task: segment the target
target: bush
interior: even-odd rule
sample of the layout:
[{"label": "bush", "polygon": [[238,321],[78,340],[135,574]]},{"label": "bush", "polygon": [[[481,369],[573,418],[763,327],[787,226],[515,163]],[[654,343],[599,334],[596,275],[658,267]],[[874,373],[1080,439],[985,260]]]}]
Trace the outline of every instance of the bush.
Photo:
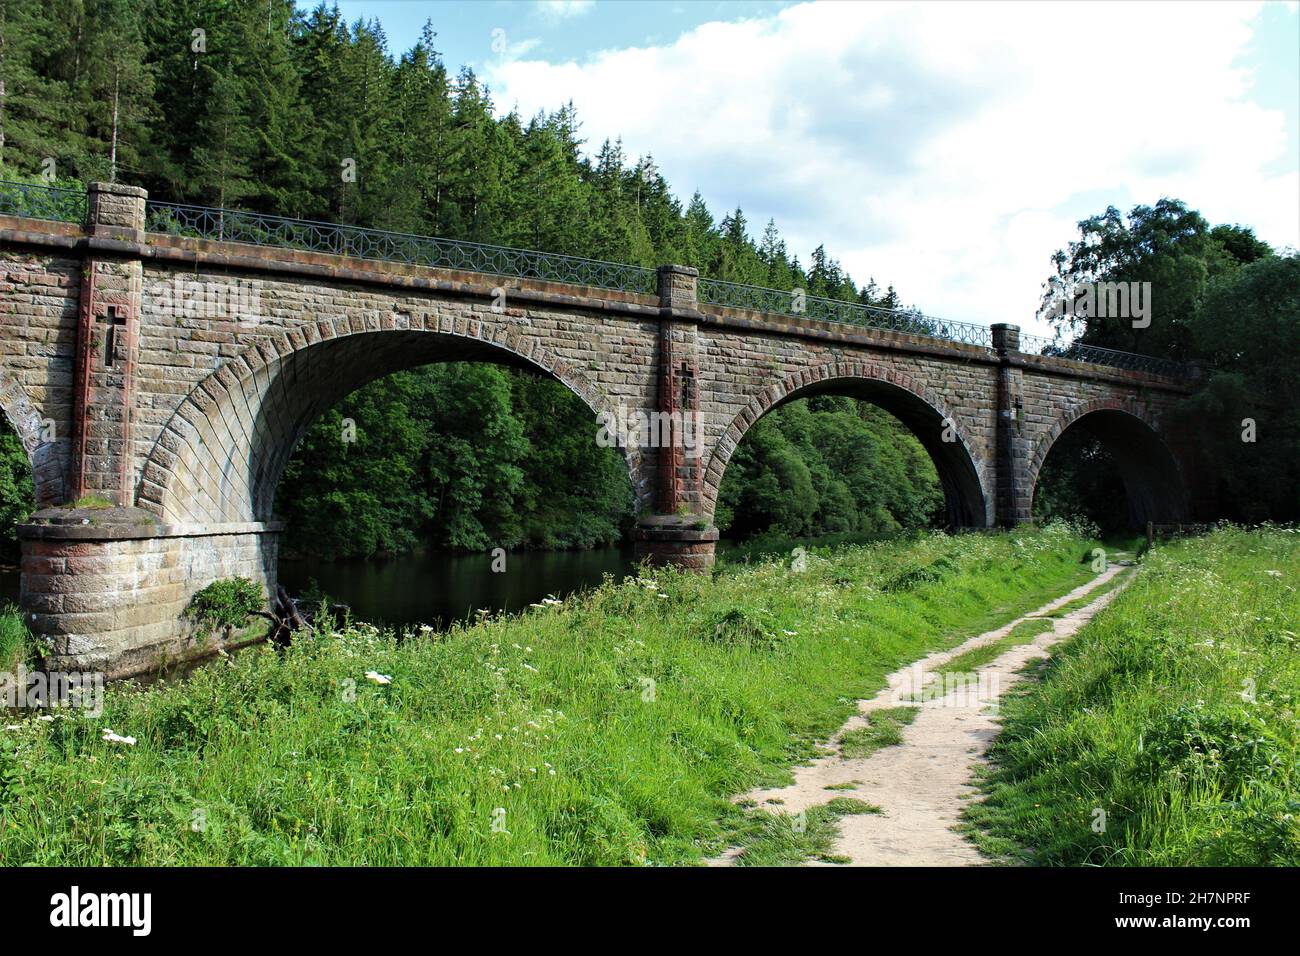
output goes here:
[{"label": "bush", "polygon": [[209,630],[233,628],[244,624],[249,616],[265,606],[261,587],[243,576],[213,582],[195,594],[186,612],[186,616],[195,621],[202,628]]}]

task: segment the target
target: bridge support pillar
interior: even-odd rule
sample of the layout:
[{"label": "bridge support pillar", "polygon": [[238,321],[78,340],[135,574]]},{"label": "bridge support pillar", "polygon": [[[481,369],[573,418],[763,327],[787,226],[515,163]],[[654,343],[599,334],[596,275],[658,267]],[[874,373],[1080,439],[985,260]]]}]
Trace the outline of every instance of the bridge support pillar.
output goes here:
[{"label": "bridge support pillar", "polygon": [[704,514],[702,437],[698,355],[696,341],[697,323],[703,317],[698,310],[697,287],[698,271],[688,266],[670,265],[659,267],[660,326],[658,364],[658,407],[650,418],[650,434],[641,438],[654,451],[654,513],[640,518],[635,535],[636,556],[657,564],[671,564],[702,571],[712,566],[718,531]]},{"label": "bridge support pillar", "polygon": [[1010,324],[992,324],[991,329],[993,346],[999,358],[996,392],[995,464],[996,468],[996,509],[997,523],[1002,526],[1011,526],[1032,521],[1032,490],[1028,482],[1028,452],[1023,434],[1023,373],[1010,359],[1019,350],[1020,327]]},{"label": "bridge support pillar", "polygon": [[185,614],[195,593],[214,580],[238,576],[248,578],[271,594],[275,591],[279,524],[265,523],[210,525],[161,525],[152,514],[136,508],[54,508],[38,512],[18,527],[22,552],[21,603],[29,629],[46,645],[45,667],[54,670],[102,673],[108,679],[128,677],[258,639],[266,629],[256,624],[227,631],[200,626]]},{"label": "bridge support pillar", "polygon": [[142,291],[142,259],[117,250],[144,242],[146,190],[115,183],[90,183],[87,194],[88,251],[82,263],[74,371],[71,497],[74,501],[91,494],[123,507],[134,504],[134,460],[132,434],[138,330]]}]

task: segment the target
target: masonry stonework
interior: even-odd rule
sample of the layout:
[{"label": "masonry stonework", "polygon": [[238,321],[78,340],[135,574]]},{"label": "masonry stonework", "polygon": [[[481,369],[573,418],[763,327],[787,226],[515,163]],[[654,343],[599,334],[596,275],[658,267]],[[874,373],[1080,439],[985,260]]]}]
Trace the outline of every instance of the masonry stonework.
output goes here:
[{"label": "masonry stonework", "polygon": [[1136,517],[1177,518],[1203,503],[1192,443],[1161,425],[1189,388],[1177,380],[1019,352],[1015,326],[995,326],[993,349],[915,335],[700,304],[695,269],[665,266],[656,296],[144,232],[144,191],[97,184],[89,189],[85,226],[0,217],[0,405],[20,435],[33,467],[40,506],[67,505],[90,493],[118,506],[99,520],[69,524],[67,507],[48,510],[24,528],[23,599],[34,629],[52,640],[56,660],[122,674],[202,650],[183,614],[192,594],[213,580],[241,573],[273,589],[276,556],[275,489],[295,445],[313,421],[352,390],[394,371],[440,361],[475,360],[514,366],[558,379],[591,408],[593,446],[602,414],[667,422],[667,439],[621,448],[638,505],[637,550],[647,560],[707,569],[718,535],[712,517],[729,460],[753,422],[784,402],[822,393],[851,395],[876,403],[899,418],[930,453],[940,477],[952,527],[986,527],[1029,520],[1036,477],[1054,441],[1069,427],[1087,428],[1103,440],[1121,462]]}]

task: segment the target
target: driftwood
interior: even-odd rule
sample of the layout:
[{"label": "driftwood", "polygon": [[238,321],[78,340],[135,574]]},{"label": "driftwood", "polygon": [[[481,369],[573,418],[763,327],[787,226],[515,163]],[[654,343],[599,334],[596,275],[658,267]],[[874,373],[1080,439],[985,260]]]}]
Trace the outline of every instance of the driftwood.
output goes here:
[{"label": "driftwood", "polygon": [[[275,599],[271,605],[270,611],[256,612],[258,616],[266,618],[272,625],[267,639],[278,646],[286,647],[290,644],[295,633],[304,632],[309,639],[313,639],[318,635],[315,625],[315,614],[309,610],[305,612],[300,608],[300,602],[289,595],[283,586],[277,586]],[[343,613],[350,609],[345,604],[332,604],[329,609],[333,613]]]}]

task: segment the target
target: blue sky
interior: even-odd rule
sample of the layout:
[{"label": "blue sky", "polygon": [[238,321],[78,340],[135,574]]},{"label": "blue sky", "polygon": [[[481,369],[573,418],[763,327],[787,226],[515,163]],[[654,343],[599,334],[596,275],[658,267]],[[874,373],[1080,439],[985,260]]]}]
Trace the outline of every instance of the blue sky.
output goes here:
[{"label": "blue sky", "polygon": [[345,0],[338,4],[347,17],[380,20],[396,55],[414,43],[425,20],[432,20],[444,61],[453,69],[467,64],[490,84],[499,111],[517,108],[526,116],[574,100],[589,151],[620,135],[631,158],[648,153],[683,200],[698,188],[716,215],[740,205],[756,233],[772,217],[801,258],[823,241],[857,279],[896,284],[906,301],[934,314],[980,322],[1011,321],[1041,332],[1034,313],[1052,252],[1076,236],[1075,222],[1112,204],[1124,209],[1168,195],[1184,199],[1214,222],[1244,222],[1274,245],[1300,247],[1300,6],[1295,3],[1019,4],[997,3],[800,3],[607,0],[596,2],[438,2]]}]

